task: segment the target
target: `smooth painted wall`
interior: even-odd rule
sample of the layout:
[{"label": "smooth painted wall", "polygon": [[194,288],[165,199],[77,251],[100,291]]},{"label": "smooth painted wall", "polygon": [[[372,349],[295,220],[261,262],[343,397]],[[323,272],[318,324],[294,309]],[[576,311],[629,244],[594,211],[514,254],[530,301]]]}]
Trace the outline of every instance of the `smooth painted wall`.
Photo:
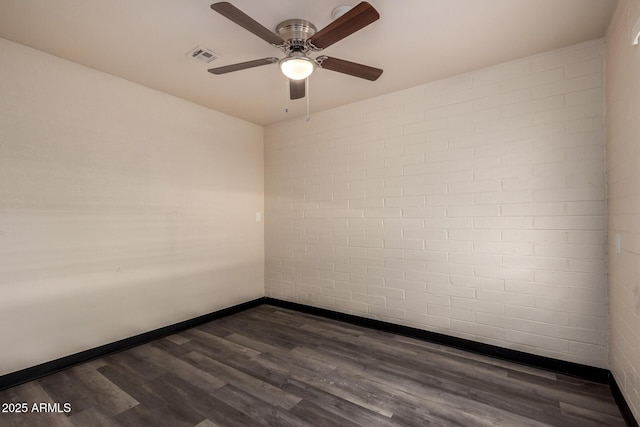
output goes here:
[{"label": "smooth painted wall", "polygon": [[256,222],[256,213],[263,210],[263,128],[133,83],[0,38],[0,340],[0,375],[4,374],[250,300],[264,296],[264,264],[263,223]]},{"label": "smooth painted wall", "polygon": [[327,111],[312,114],[310,123],[297,119],[268,126],[265,131],[266,291],[268,296],[402,324],[541,355],[599,367],[608,367],[607,304],[604,95],[603,78],[604,40],[595,40],[431,83]]},{"label": "smooth painted wall", "polygon": [[[606,69],[607,142],[609,258],[610,340],[610,357],[611,371],[634,414],[636,419],[640,421],[640,46],[631,46],[632,28],[640,19],[640,1],[620,0],[607,32],[607,58]],[[616,237],[620,237],[620,252],[616,251]]]}]

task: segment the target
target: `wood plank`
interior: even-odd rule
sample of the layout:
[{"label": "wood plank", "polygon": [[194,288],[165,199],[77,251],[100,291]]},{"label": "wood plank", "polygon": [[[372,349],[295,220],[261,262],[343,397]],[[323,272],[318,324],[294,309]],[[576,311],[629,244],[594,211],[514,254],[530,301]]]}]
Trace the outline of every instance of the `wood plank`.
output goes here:
[{"label": "wood plank", "polygon": [[204,371],[211,372],[215,372],[218,377],[261,400],[275,406],[290,409],[296,405],[301,399],[298,397],[285,392],[277,387],[242,372],[196,352],[185,355],[184,360],[190,362]]},{"label": "wood plank", "polygon": [[397,426],[402,425],[385,416],[344,399],[329,392],[324,391],[313,385],[291,378],[281,387],[285,390],[295,395],[302,396],[305,400],[313,402],[325,410],[361,426]]},{"label": "wood plank", "polygon": [[74,411],[74,414],[69,417],[69,419],[74,426],[79,427],[84,427],[88,426],[97,427],[120,427],[121,425],[113,418],[103,412],[98,408],[94,407],[90,407],[78,412]]},{"label": "wood plank", "polygon": [[268,425],[288,427],[297,427],[306,424],[305,420],[297,416],[292,412],[272,405],[238,388],[231,384],[229,384],[212,393],[213,396],[226,403],[230,406],[247,415],[256,421]]},{"label": "wood plank", "polygon": [[92,369],[87,370],[82,367],[72,368],[70,372],[74,377],[76,383],[84,385],[89,391],[93,402],[93,406],[100,406],[101,410],[109,415],[116,415],[133,407],[140,403],[123,390],[110,381],[100,373]]},{"label": "wood plank", "polygon": [[246,414],[236,409],[217,398],[212,393],[208,393],[175,375],[168,374],[153,381],[153,386],[158,394],[162,394],[166,400],[170,399],[172,403],[168,406],[173,414],[180,414],[185,420],[189,420],[189,425],[197,424],[190,420],[198,418],[198,423],[206,419],[213,419],[226,426],[234,426],[241,427],[255,425],[264,425],[263,423],[253,419]]},{"label": "wood plank", "polygon": [[619,417],[603,413],[592,409],[569,404],[561,401],[560,404],[562,414],[574,418],[580,422],[581,426],[607,426],[618,425],[619,421]]},{"label": "wood plank", "polygon": [[357,427],[360,425],[346,419],[343,417],[332,412],[309,400],[303,400],[291,410],[291,413],[303,421],[303,425],[307,425],[316,427],[333,427],[337,426],[344,427]]},{"label": "wood plank", "polygon": [[149,345],[144,345],[130,350],[131,352],[157,366],[165,367],[169,372],[173,372],[181,378],[208,392],[211,392],[225,385],[226,382],[217,377],[205,372],[182,360],[174,357],[168,353]]},{"label": "wood plank", "polygon": [[167,406],[167,402],[150,387],[150,381],[145,380],[143,376],[139,375],[134,371],[125,366],[115,364],[100,368],[100,373],[144,406],[152,409]]}]

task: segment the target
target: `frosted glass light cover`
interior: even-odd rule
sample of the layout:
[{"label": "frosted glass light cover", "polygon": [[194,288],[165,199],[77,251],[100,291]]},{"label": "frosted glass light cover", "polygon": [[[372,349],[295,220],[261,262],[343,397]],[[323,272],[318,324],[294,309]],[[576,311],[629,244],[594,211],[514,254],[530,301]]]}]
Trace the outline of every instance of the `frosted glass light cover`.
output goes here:
[{"label": "frosted glass light cover", "polygon": [[290,79],[295,80],[302,80],[306,78],[311,75],[314,69],[313,61],[306,58],[285,58],[280,65],[282,71],[284,75]]}]

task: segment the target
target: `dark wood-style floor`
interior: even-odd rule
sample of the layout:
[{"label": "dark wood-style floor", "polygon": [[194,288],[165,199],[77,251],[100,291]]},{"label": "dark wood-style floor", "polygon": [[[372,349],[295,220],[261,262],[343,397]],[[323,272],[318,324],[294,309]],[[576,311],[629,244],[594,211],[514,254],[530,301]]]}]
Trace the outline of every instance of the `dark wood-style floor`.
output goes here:
[{"label": "dark wood-style floor", "polygon": [[72,404],[70,413],[0,414],[0,426],[199,426],[387,426],[580,426],[625,425],[607,386],[493,359],[441,346],[269,306],[263,305],[142,346],[115,354],[0,392],[0,402],[55,402]]}]

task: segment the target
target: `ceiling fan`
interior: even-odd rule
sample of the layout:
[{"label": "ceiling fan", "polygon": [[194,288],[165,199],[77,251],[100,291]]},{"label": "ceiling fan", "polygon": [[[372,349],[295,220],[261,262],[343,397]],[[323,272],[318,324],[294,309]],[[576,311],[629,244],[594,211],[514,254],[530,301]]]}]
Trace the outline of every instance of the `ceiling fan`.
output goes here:
[{"label": "ceiling fan", "polygon": [[343,39],[379,19],[379,14],[373,6],[366,2],[362,2],[349,10],[320,31],[310,22],[302,19],[289,19],[278,24],[274,33],[228,2],[219,2],[211,5],[212,9],[275,47],[279,48],[286,54],[285,58],[270,57],[209,69],[208,71],[217,75],[270,64],[279,63],[281,70],[290,81],[290,100],[305,98],[305,80],[317,67],[373,81],[379,78],[384,70],[324,55],[312,58],[307,55],[311,52],[318,52]]}]

